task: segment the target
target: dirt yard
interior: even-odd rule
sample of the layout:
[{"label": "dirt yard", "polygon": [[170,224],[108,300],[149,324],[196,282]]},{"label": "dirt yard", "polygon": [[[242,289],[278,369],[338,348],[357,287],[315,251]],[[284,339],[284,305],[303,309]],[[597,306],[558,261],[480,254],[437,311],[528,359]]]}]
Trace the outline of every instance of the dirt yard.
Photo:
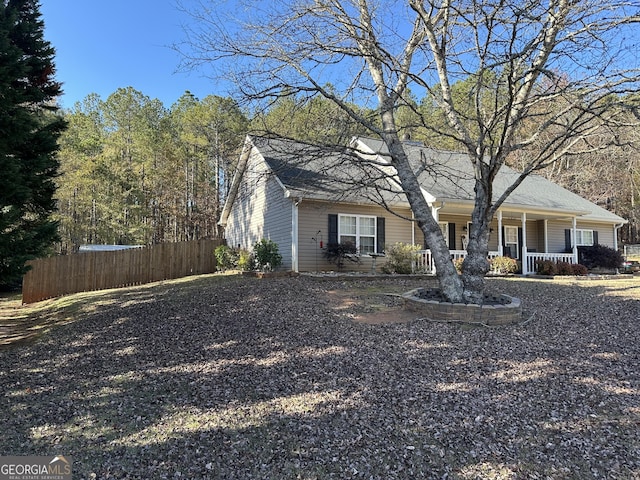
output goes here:
[{"label": "dirt yard", "polygon": [[640,471],[640,279],[601,281],[489,279],[490,290],[522,298],[525,313],[522,325],[491,328],[428,322],[402,312],[398,294],[426,283],[424,279],[382,277],[378,280],[297,278],[258,279],[235,276],[211,275],[129,289],[81,294],[22,308],[14,296],[0,300],[0,363],[0,452],[4,455],[63,455],[73,457],[74,479],[410,479],[639,479]]}]

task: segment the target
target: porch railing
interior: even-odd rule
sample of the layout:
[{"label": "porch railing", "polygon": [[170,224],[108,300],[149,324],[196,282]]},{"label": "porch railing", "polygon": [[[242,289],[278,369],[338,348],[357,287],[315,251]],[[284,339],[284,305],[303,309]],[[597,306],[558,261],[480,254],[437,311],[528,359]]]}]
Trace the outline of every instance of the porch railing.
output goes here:
[{"label": "porch railing", "polygon": [[525,256],[525,261],[523,267],[523,274],[530,274],[536,272],[536,262],[540,260],[550,260],[556,262],[566,262],[571,264],[578,263],[573,253],[533,253],[527,252]]},{"label": "porch railing", "polygon": [[[571,263],[577,263],[576,259],[572,253],[532,253],[526,252],[523,264],[522,273],[525,274],[535,273],[536,269],[536,262],[539,260],[561,261]],[[436,273],[435,264],[430,250],[421,250],[417,252],[418,254],[417,259],[414,263],[414,272]],[[466,250],[450,250],[451,257],[454,261],[461,258],[465,258],[467,254]],[[499,251],[490,251],[487,258],[491,259],[499,256]]]},{"label": "porch railing", "polygon": [[[414,272],[436,273],[436,268],[431,251],[429,249],[425,250],[421,250],[417,252],[418,256],[416,261],[414,263]],[[453,261],[465,258],[467,254],[467,250],[450,250],[450,254]],[[491,251],[488,256],[490,259],[499,256],[499,251]]]}]

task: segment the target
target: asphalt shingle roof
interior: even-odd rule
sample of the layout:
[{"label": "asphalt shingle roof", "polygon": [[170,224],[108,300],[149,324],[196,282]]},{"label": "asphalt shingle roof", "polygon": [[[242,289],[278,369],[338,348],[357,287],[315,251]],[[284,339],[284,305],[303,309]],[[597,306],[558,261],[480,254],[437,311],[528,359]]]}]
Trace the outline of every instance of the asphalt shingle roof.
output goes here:
[{"label": "asphalt shingle roof", "polygon": [[[407,204],[406,198],[397,183],[387,175],[389,167],[382,174],[379,167],[366,160],[356,158],[349,149],[332,149],[314,146],[283,139],[252,137],[253,143],[281,183],[294,194],[307,198],[341,201],[360,202],[367,199],[388,204]],[[467,155],[461,153],[436,150],[414,142],[406,142],[405,150],[424,190],[439,200],[459,202],[474,202],[474,180],[472,168]],[[622,223],[624,219],[552,182],[539,175],[529,175],[508,198],[504,206],[545,210],[580,215],[582,219]],[[494,200],[498,198],[519,175],[516,171],[506,166],[501,169],[494,182]],[[369,150],[378,155],[376,161],[384,160],[388,152],[382,141],[368,138],[358,138],[359,149]]]}]

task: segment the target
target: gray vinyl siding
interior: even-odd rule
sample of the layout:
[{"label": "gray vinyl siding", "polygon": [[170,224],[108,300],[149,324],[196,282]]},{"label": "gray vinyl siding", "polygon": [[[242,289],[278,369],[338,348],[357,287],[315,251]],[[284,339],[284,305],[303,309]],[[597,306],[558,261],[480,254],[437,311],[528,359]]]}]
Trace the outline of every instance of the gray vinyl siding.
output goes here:
[{"label": "gray vinyl siding", "polygon": [[590,222],[583,222],[577,221],[577,228],[580,229],[592,230],[598,232],[598,243],[612,248],[614,247],[614,233],[613,226],[609,224],[605,224]]},{"label": "gray vinyl siding", "polygon": [[[549,247],[549,252],[552,253],[564,252],[566,250],[565,243],[565,229],[572,229],[572,221],[550,221],[548,223]],[[614,246],[614,228],[612,224],[608,224],[591,222],[582,222],[577,220],[577,229],[581,229],[592,230],[598,232],[598,243],[613,248]]]},{"label": "gray vinyl siding", "polygon": [[251,251],[254,245],[263,238],[269,239],[278,244],[279,251],[283,258],[281,270],[292,270],[292,200],[285,197],[283,189],[273,175],[269,175],[259,157],[254,154],[248,164],[240,190],[230,213],[225,230],[225,237],[229,246],[244,248]]},{"label": "gray vinyl siding", "polygon": [[[299,271],[303,272],[324,271],[336,271],[336,266],[326,261],[320,248],[320,240],[326,246],[328,239],[328,214],[368,215],[385,218],[385,245],[388,246],[398,242],[411,243],[411,234],[412,222],[403,219],[379,207],[373,206],[341,204],[303,200],[298,207],[298,226]],[[371,271],[372,261],[371,257],[361,257],[360,265],[349,262],[345,263],[344,271],[360,271],[367,272]],[[384,258],[377,258],[376,263],[378,273],[384,262]],[[410,217],[410,209],[406,209],[397,212]],[[314,237],[317,241],[312,240]]]},{"label": "gray vinyl siding", "polygon": [[565,240],[565,229],[573,227],[571,221],[565,221],[549,220],[547,225],[548,245],[548,253],[561,253],[566,251]]}]

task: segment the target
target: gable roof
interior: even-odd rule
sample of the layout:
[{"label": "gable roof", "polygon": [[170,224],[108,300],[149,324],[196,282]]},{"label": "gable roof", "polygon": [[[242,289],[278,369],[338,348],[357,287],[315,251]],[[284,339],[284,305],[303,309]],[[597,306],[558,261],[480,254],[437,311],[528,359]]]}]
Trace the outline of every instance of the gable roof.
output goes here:
[{"label": "gable roof", "polygon": [[[247,136],[247,143],[255,148],[288,196],[310,199],[355,203],[375,203],[390,206],[398,205],[409,206],[398,180],[394,178],[394,170],[388,163],[388,150],[381,140],[359,137],[353,141],[354,148],[330,148],[311,145],[280,138],[252,137]],[[426,196],[434,201],[472,206],[474,201],[474,178],[471,164],[466,154],[432,149],[416,142],[404,142],[405,151]],[[502,208],[526,211],[551,212],[557,215],[578,216],[583,220],[621,224],[626,220],[540,176],[531,174],[510,195]],[[506,166],[501,169],[494,182],[494,200],[498,198],[519,175],[516,171]],[[240,166],[237,176],[241,177],[245,166]],[[227,201],[232,203],[234,199],[232,193]]]},{"label": "gable roof", "polygon": [[391,205],[409,205],[398,183],[389,178],[389,171],[383,172],[384,166],[376,165],[369,161],[363,161],[352,148],[337,148],[317,146],[280,138],[251,137],[251,141],[269,168],[290,196],[312,199],[358,203],[376,202]]},{"label": "gable roof", "polygon": [[[423,189],[439,201],[460,201],[474,203],[474,178],[471,162],[466,154],[432,149],[416,142],[405,142],[404,147],[415,172],[419,172],[418,179]],[[617,223],[626,223],[626,220],[578,195],[539,175],[530,174],[509,196],[503,204],[504,208],[521,208],[559,212],[580,216],[582,220],[603,221]],[[493,196],[494,202],[518,178],[519,173],[506,165],[501,168],[493,183]],[[363,148],[383,157],[388,156],[388,150],[383,141],[367,138],[356,139]]]}]

